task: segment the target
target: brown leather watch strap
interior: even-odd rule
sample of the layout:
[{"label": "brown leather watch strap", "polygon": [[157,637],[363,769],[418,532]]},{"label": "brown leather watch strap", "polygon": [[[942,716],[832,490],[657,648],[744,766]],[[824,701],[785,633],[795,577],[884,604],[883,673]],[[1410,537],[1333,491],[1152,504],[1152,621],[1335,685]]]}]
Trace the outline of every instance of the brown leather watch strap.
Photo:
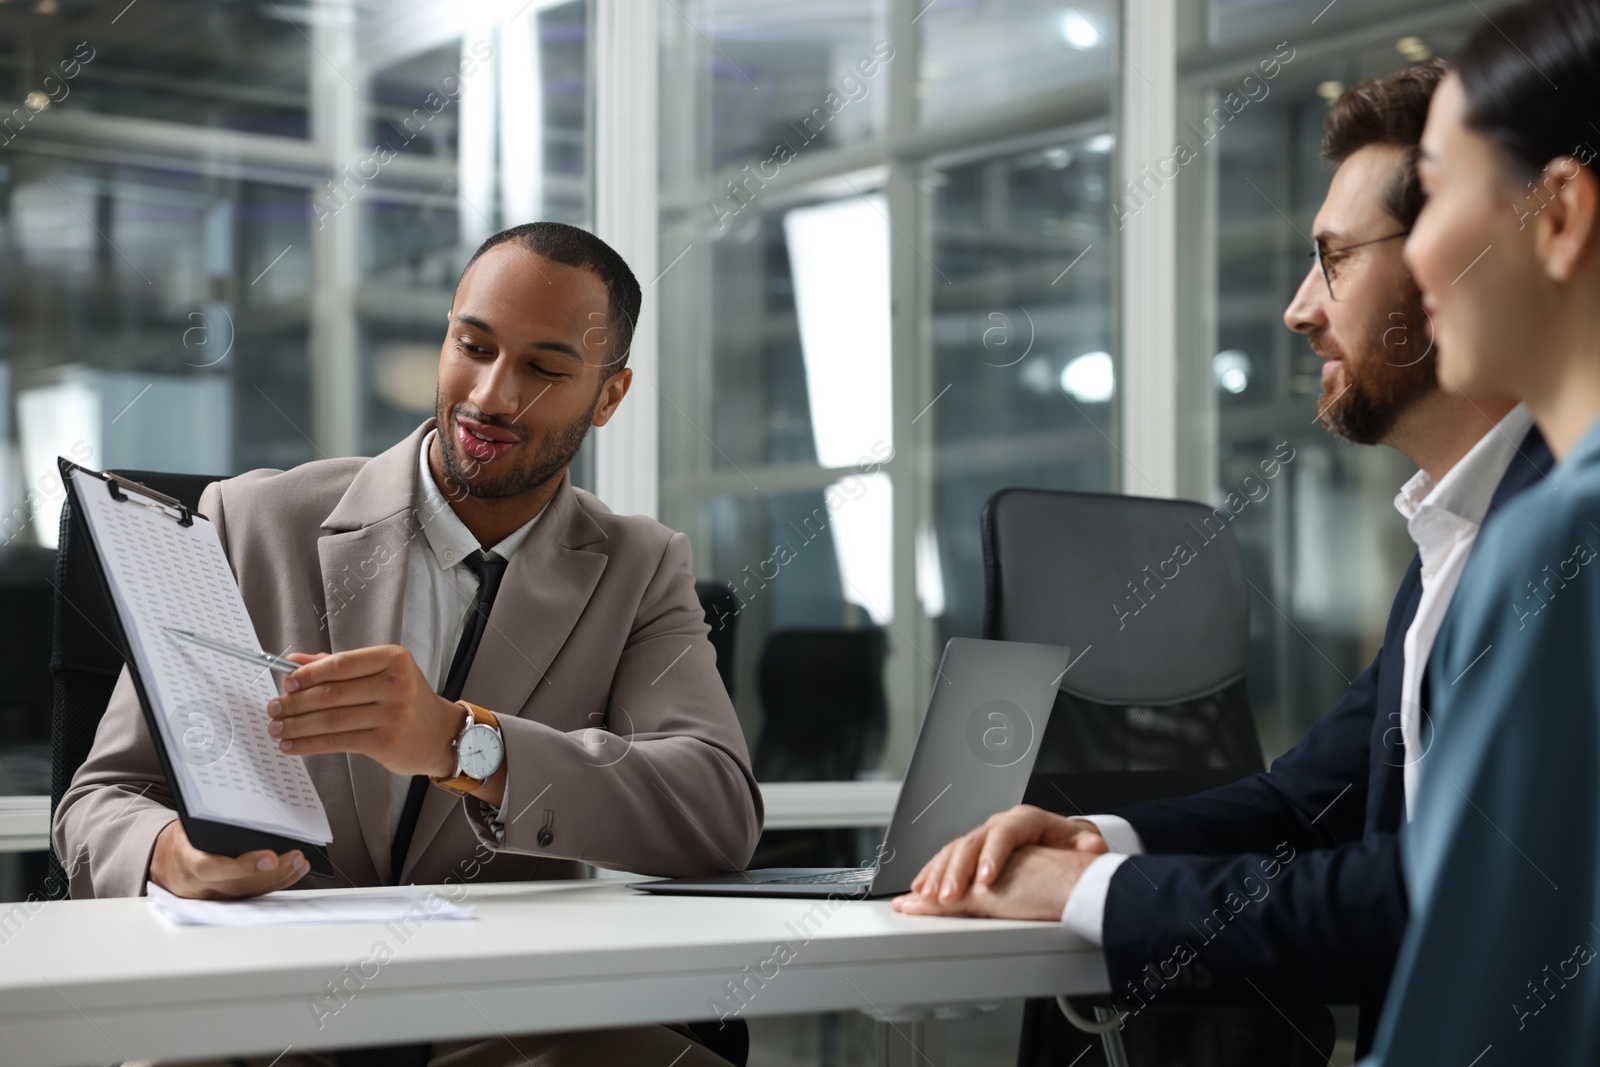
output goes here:
[{"label": "brown leather watch strap", "polygon": [[[430,777],[430,781],[437,786],[462,796],[470,795],[483,785],[483,781],[466,774],[462,774],[450,778]],[[487,709],[463,700],[459,700],[455,703],[464,710],[473,720],[475,724],[487,725],[499,730],[498,718]],[[454,749],[455,741],[451,741]]]},{"label": "brown leather watch strap", "polygon": [[459,700],[455,703],[473,717],[476,722],[499,729],[498,718],[493,712],[483,707],[464,700]]}]

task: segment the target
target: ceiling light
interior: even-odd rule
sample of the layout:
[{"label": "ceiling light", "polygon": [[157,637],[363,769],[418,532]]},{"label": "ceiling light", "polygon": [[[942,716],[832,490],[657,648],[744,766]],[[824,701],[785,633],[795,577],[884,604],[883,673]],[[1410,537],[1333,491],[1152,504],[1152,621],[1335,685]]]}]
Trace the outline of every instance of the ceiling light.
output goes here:
[{"label": "ceiling light", "polygon": [[1114,148],[1116,141],[1114,134],[1107,132],[1094,135],[1086,139],[1084,143],[1084,149],[1089,152],[1100,154],[1108,153]]},{"label": "ceiling light", "polygon": [[1083,403],[1106,403],[1113,397],[1115,372],[1111,356],[1103,350],[1082,355],[1068,362],[1060,374],[1060,387],[1073,398]]},{"label": "ceiling light", "polygon": [[1215,383],[1218,388],[1230,394],[1237,395],[1244,392],[1248,386],[1252,368],[1251,362],[1247,354],[1240,350],[1231,349],[1218,353],[1213,359],[1213,371]]},{"label": "ceiling light", "polygon": [[817,462],[825,468],[854,467],[881,442],[893,441],[892,390],[889,208],[882,192],[790,209],[783,217]]},{"label": "ceiling light", "polygon": [[1076,10],[1061,14],[1058,20],[1058,31],[1062,39],[1070,46],[1079,50],[1088,50],[1100,42],[1100,34],[1092,22]]},{"label": "ceiling light", "polygon": [[930,523],[925,523],[918,528],[914,546],[914,564],[917,593],[925,614],[930,618],[938,618],[944,614],[946,599],[937,529]]},{"label": "ceiling light", "polygon": [[1318,84],[1316,88],[1317,95],[1331,105],[1346,89],[1342,82],[1335,80],[1327,80]]},{"label": "ceiling light", "polygon": [[830,528],[840,579],[840,591],[845,602],[859,604],[879,627],[889,624],[894,616],[893,517],[893,486],[888,472],[879,471],[861,476],[852,472],[823,491],[830,519]]},{"label": "ceiling light", "polygon": [[1421,37],[1415,36],[1406,36],[1397,40],[1395,47],[1397,52],[1413,63],[1420,63],[1429,60],[1433,54],[1431,49]]}]

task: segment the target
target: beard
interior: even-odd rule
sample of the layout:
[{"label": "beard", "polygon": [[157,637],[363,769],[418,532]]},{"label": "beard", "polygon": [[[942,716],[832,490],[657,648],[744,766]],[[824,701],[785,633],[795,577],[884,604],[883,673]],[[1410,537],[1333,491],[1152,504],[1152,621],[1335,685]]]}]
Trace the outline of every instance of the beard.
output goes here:
[{"label": "beard", "polygon": [[1399,417],[1417,401],[1438,389],[1436,370],[1437,357],[1426,331],[1426,318],[1415,283],[1408,279],[1397,309],[1366,332],[1357,351],[1347,350],[1322,329],[1309,334],[1310,346],[1319,357],[1340,359],[1342,372],[1325,381],[1318,403],[1318,421],[1335,435],[1358,444],[1378,444],[1387,439]]},{"label": "beard", "polygon": [[[568,468],[580,449],[592,425],[593,409],[569,423],[549,428],[540,447],[519,466],[495,469],[461,451],[447,414],[463,411],[464,405],[456,405],[449,413],[436,393],[437,438],[448,481],[464,495],[485,499],[505,499],[533,492],[560,475]],[[464,412],[477,422],[514,434],[524,443],[529,439],[526,431],[511,423],[476,412]]]}]

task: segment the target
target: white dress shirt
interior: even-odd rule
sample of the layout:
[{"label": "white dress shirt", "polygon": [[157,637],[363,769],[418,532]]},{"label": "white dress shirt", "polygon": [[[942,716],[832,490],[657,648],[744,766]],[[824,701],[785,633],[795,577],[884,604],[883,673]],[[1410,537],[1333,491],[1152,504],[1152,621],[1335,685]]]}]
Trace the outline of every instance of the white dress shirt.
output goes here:
[{"label": "white dress shirt", "polygon": [[[1429,744],[1422,737],[1422,681],[1432,647],[1493,495],[1534,421],[1525,405],[1515,407],[1437,482],[1421,469],[1404,484],[1394,501],[1420,554],[1422,591],[1415,616],[1405,635],[1399,724],[1405,757],[1403,778],[1406,818],[1410,819],[1419,766]],[[1127,820],[1113,815],[1087,816],[1101,831],[1111,852],[1093,861],[1083,872],[1063,909],[1062,922],[1071,930],[1097,945],[1102,943],[1105,902],[1113,874],[1128,857],[1144,853],[1138,833]]]},{"label": "white dress shirt", "polygon": [[1411,818],[1420,764],[1432,742],[1422,738],[1422,684],[1432,647],[1486,514],[1489,502],[1534,421],[1526,406],[1519,404],[1436,483],[1421,470],[1403,486],[1395,501],[1421,556],[1422,591],[1416,614],[1405,636],[1400,723],[1405,762],[1403,773],[1406,819]]},{"label": "white dress shirt", "polygon": [[[413,530],[407,554],[400,644],[410,652],[424,675],[437,693],[445,684],[456,647],[477,600],[479,579],[462,561],[480,549],[480,543],[456,515],[432,476],[428,456],[436,431],[424,436],[420,450],[414,502],[423,537]],[[544,512],[537,515],[492,547],[489,552],[508,561]],[[392,839],[413,777],[396,774],[392,784],[390,832]]]}]

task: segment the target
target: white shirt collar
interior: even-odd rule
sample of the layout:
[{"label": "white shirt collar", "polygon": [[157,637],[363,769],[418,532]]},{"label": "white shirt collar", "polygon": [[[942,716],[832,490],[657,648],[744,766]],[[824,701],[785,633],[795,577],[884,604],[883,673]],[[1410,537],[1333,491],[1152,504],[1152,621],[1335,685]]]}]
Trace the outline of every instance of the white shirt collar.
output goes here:
[{"label": "white shirt collar", "polygon": [[[462,522],[450,506],[433,477],[428,458],[430,448],[437,431],[431,431],[423,437],[419,452],[417,490],[415,497],[424,536],[440,567],[447,570],[481,548],[478,540]],[[493,546],[489,551],[508,561],[543,514],[544,508],[538,514]]]},{"label": "white shirt collar", "polygon": [[1475,534],[1485,518],[1490,500],[1534,421],[1526,406],[1520,403],[1487,433],[1437,483],[1421,469],[1401,489],[1394,501],[1422,558],[1424,578],[1431,577],[1458,538],[1464,534]]}]

